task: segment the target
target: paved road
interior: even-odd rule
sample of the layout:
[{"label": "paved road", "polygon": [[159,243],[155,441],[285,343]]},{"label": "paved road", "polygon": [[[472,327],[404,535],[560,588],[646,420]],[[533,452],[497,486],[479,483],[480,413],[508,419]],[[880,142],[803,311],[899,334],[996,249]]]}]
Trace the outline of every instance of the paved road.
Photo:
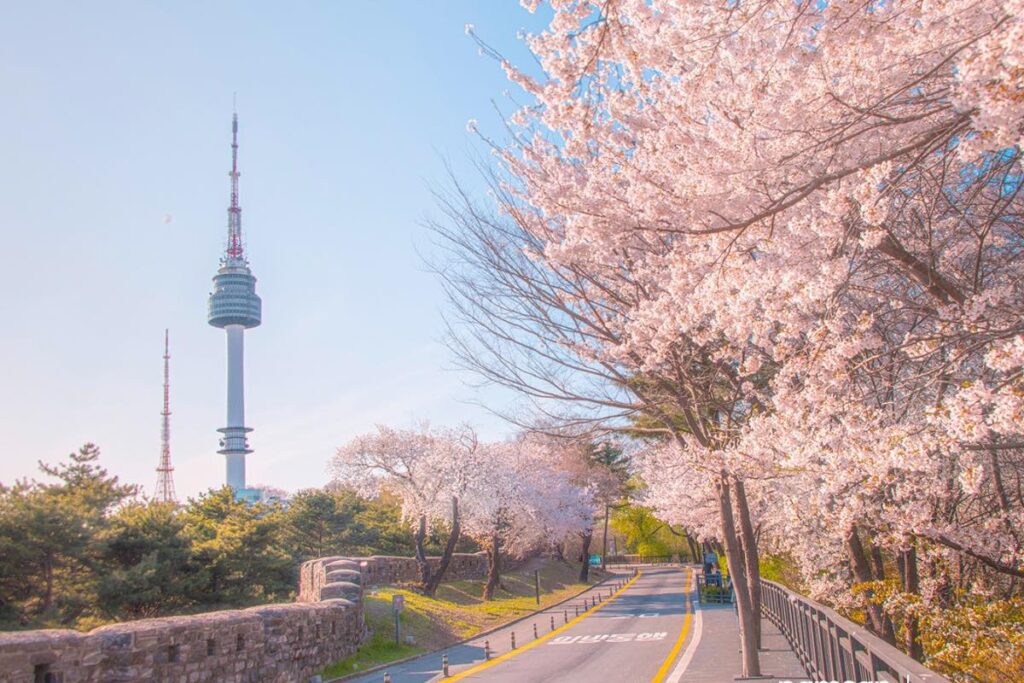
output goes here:
[{"label": "paved road", "polygon": [[[388,669],[394,683],[421,683],[441,679],[441,654],[448,654],[450,681],[479,681],[516,683],[617,681],[622,683],[660,681],[670,676],[672,662],[679,658],[692,634],[693,608],[690,598],[690,569],[648,567],[629,587],[608,601],[608,588],[598,589],[607,599],[596,608],[574,621],[575,608],[594,595],[594,590],[566,604],[543,612],[531,619],[440,653],[434,653]],[[364,683],[383,681],[383,671],[355,679]],[[493,658],[484,661],[484,639],[489,642]],[[513,629],[516,634],[518,648],[511,652],[510,641]],[[533,627],[536,623],[539,639],[533,640]],[[555,619],[555,631],[551,631],[551,617]]]},{"label": "paved road", "polygon": [[553,681],[569,683],[590,683],[596,681],[653,681],[661,668],[669,669],[665,661],[674,658],[684,625],[688,627],[692,618],[686,594],[688,570],[666,569],[647,569],[622,595],[545,642],[507,660],[465,676],[462,680],[510,683]]}]

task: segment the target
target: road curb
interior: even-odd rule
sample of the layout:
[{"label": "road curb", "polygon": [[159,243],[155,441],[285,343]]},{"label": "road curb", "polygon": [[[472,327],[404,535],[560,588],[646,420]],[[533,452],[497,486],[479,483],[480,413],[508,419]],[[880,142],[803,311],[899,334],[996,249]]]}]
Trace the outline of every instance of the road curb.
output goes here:
[{"label": "road curb", "polygon": [[599,587],[616,577],[610,576],[597,583],[593,584],[584,589],[557,602],[513,620],[505,622],[439,649],[410,656],[336,678],[325,679],[323,683],[343,683],[365,675],[403,664],[424,657],[433,655],[491,634],[521,622],[535,617],[539,614],[545,612],[577,598],[587,592]]}]

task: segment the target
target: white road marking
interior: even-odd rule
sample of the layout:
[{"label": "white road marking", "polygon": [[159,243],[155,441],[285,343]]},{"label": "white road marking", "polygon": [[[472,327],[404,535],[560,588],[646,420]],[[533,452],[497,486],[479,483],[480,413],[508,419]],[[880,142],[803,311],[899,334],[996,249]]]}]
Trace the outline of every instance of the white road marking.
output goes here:
[{"label": "white road marking", "polygon": [[698,608],[695,598],[696,598],[695,591],[692,591],[690,597],[690,604],[694,612],[693,632],[690,640],[680,660],[675,668],[664,683],[679,683],[682,677],[689,665],[699,644],[702,633],[702,610]]},{"label": "white road marking", "polygon": [[656,633],[639,633],[636,639],[639,641],[648,640],[659,640],[663,639],[668,636],[666,632],[660,632]]},{"label": "white road marking", "polygon": [[667,636],[667,632],[655,632],[651,633],[646,632],[640,633],[594,634],[590,635],[560,636],[548,641],[548,645],[590,644],[602,642],[620,643],[621,642],[645,642],[665,639]]}]

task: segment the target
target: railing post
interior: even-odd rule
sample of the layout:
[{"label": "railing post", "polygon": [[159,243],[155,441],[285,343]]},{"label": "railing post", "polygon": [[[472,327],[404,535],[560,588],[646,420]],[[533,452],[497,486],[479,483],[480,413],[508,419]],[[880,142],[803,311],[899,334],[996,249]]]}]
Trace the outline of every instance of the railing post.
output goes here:
[{"label": "railing post", "polygon": [[824,620],[824,615],[816,611],[814,622],[815,655],[816,663],[814,674],[820,678],[827,678],[827,667],[828,659],[827,640],[823,632],[822,628]]},{"label": "railing post", "polygon": [[808,637],[809,633],[808,624],[809,607],[801,603],[796,603],[797,612],[800,655],[806,666],[812,662],[808,646]]},{"label": "railing post", "polygon": [[830,622],[828,624],[830,651],[830,656],[832,664],[830,674],[830,678],[839,679],[842,674],[842,657],[836,625]]},{"label": "railing post", "polygon": [[855,653],[850,633],[847,631],[840,631],[846,638],[841,637],[840,644],[843,655],[843,663],[842,678],[853,678],[855,675],[855,667],[854,663]]}]

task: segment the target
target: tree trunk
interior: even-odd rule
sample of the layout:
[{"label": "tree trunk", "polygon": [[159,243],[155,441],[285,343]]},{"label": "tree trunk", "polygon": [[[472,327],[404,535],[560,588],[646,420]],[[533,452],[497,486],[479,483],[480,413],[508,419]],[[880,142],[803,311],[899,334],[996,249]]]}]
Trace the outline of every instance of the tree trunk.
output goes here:
[{"label": "tree trunk", "polygon": [[687,541],[689,550],[691,557],[691,561],[694,563],[702,563],[702,556],[700,556],[698,545],[691,536],[687,533]]},{"label": "tree trunk", "polygon": [[493,534],[487,556],[488,562],[488,568],[487,579],[483,594],[483,600],[491,600],[496,590],[500,583],[501,569],[500,546],[500,539],[497,534]]},{"label": "tree trunk", "polygon": [[[900,558],[903,592],[915,595],[919,595],[919,575],[915,548],[912,545],[909,549],[901,551]],[[907,653],[917,661],[923,661],[923,649],[920,643],[918,621],[915,616],[910,615],[906,619],[904,633],[904,646]]]},{"label": "tree trunk", "polygon": [[[736,546],[740,556],[744,561],[744,570],[746,567],[746,563],[745,559],[746,555],[744,549],[744,538],[737,528],[736,533]],[[735,499],[732,502],[733,508],[735,508]],[[750,595],[747,591],[747,599],[750,600]],[[739,590],[739,587],[734,586],[735,590]],[[735,509],[734,510],[734,516],[735,514]]]},{"label": "tree trunk", "polygon": [[879,581],[884,581],[885,577],[884,561],[879,546],[873,542],[869,542],[871,565],[874,573],[875,579]]},{"label": "tree trunk", "polygon": [[606,563],[608,544],[608,537],[609,515],[610,506],[606,503],[604,514],[604,523],[602,547],[602,554],[601,567],[602,571],[606,571],[607,563]]},{"label": "tree trunk", "polygon": [[759,650],[762,646],[761,629],[761,592],[759,564],[759,555],[743,482],[740,479],[733,477],[733,494],[736,504],[736,511],[739,523],[738,525],[742,544],[751,608],[754,618],[755,641]]},{"label": "tree trunk", "polygon": [[[859,537],[856,526],[851,526],[844,536],[851,568],[855,581],[860,584],[870,583],[874,578],[870,566]],[[885,638],[885,632],[883,614],[880,606],[871,602],[874,592],[869,589],[862,592],[867,618],[867,626],[872,632],[881,637]]]},{"label": "tree trunk", "polygon": [[42,611],[46,612],[52,607],[53,601],[54,573],[53,560],[48,557],[44,562],[45,585],[45,589],[42,607]]},{"label": "tree trunk", "polygon": [[431,575],[430,567],[425,554],[424,546],[424,542],[426,534],[426,515],[421,515],[419,519],[418,527],[414,536],[415,554],[415,559],[417,563],[420,575],[420,581],[421,589],[425,592],[430,581]]},{"label": "tree trunk", "polygon": [[740,552],[733,515],[728,475],[722,471],[717,485],[723,538],[730,577],[734,587],[739,624],[742,660],[742,677],[760,677],[759,655],[753,623],[756,617],[751,609],[744,559]]},{"label": "tree trunk", "polygon": [[564,554],[564,544],[560,542],[553,544],[553,548],[555,555],[556,559],[561,562],[566,562]]},{"label": "tree trunk", "polygon": [[[875,542],[869,543],[871,561],[876,581],[885,581],[885,571],[883,558],[880,548]],[[891,618],[883,610],[882,614],[883,630],[883,638],[889,642],[895,644],[896,640],[894,625]]]},{"label": "tree trunk", "polygon": [[452,496],[452,527],[444,550],[437,567],[429,578],[424,586],[423,593],[428,596],[433,596],[442,580],[450,563],[453,554],[461,533],[458,499]]},{"label": "tree trunk", "polygon": [[581,535],[582,541],[581,557],[582,563],[579,575],[579,583],[588,583],[589,579],[589,552],[592,539],[592,529],[589,529]]}]

